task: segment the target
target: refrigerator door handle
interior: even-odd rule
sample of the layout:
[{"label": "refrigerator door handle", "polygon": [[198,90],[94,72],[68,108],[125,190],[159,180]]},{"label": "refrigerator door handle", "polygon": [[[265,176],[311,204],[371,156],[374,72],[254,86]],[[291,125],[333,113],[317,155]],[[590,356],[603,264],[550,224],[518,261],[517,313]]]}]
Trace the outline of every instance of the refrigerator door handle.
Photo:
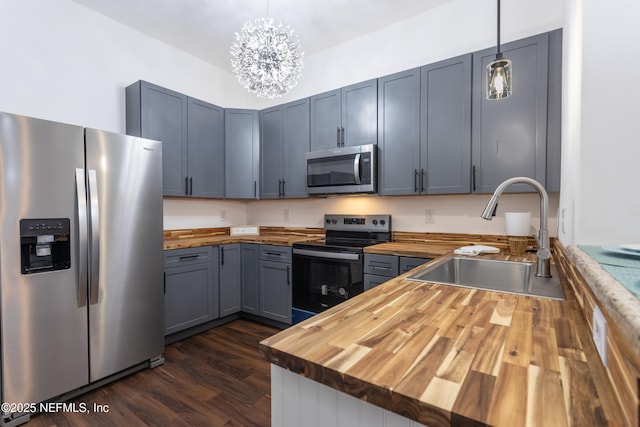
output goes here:
[{"label": "refrigerator door handle", "polygon": [[96,171],[92,169],[89,172],[88,178],[89,185],[90,227],[90,256],[89,258],[91,266],[90,270],[89,293],[90,304],[95,304],[98,302],[99,290],[100,256],[100,239],[99,232],[100,228],[98,195]]},{"label": "refrigerator door handle", "polygon": [[83,168],[76,168],[75,172],[76,180],[76,186],[78,217],[78,271],[77,290],[78,306],[81,307],[85,306],[87,302],[87,281],[88,277],[87,250],[88,245],[87,228],[87,200],[86,195],[85,172]]}]

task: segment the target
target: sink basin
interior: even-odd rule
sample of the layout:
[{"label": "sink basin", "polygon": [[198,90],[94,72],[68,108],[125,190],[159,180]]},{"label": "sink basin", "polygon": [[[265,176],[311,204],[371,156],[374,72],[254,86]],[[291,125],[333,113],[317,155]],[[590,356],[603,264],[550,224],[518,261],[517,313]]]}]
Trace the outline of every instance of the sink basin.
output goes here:
[{"label": "sink basin", "polygon": [[540,278],[535,275],[535,264],[526,262],[502,261],[478,258],[456,257],[447,257],[407,277],[407,279],[423,282],[429,282],[478,289],[527,295],[564,300],[564,295],[555,266],[551,266],[552,278]]}]

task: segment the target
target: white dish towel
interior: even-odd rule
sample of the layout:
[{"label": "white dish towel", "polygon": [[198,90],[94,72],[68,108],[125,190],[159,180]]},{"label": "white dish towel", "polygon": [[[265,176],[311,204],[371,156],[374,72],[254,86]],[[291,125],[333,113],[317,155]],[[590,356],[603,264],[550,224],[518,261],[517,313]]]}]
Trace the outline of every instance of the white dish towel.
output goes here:
[{"label": "white dish towel", "polygon": [[454,253],[459,255],[474,256],[485,253],[499,253],[500,249],[495,247],[483,245],[471,245],[469,246],[464,246],[454,250]]}]

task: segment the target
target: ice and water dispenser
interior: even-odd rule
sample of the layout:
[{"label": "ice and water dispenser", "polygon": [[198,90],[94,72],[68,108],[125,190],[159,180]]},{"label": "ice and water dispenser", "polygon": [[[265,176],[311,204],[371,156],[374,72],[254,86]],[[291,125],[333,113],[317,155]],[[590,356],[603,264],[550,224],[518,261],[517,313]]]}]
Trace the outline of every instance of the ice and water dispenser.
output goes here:
[{"label": "ice and water dispenser", "polygon": [[21,268],[21,274],[28,274],[66,269],[70,268],[71,261],[70,234],[70,220],[66,218],[49,218],[45,219],[20,219]]}]

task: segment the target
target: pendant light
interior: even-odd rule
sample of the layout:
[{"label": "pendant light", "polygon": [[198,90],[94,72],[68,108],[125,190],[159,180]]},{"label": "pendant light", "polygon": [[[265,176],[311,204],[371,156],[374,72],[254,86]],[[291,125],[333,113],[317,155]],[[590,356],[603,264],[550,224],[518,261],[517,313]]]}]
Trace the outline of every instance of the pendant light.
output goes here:
[{"label": "pendant light", "polygon": [[486,66],[486,98],[489,100],[497,100],[509,97],[511,95],[513,82],[512,77],[512,61],[504,58],[500,48],[500,0],[497,0],[497,52],[493,61]]}]

